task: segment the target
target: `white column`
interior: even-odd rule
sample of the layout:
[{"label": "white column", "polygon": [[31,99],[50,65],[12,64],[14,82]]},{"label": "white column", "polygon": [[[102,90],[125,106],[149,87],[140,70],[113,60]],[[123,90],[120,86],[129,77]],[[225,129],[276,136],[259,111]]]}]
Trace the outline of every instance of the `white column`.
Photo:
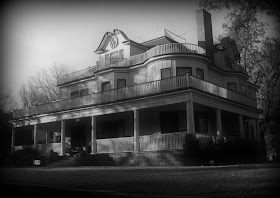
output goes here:
[{"label": "white column", "polygon": [[65,155],[65,120],[61,120],[61,151],[60,155],[63,156]]},{"label": "white column", "polygon": [[36,148],[38,144],[38,124],[35,124],[34,127],[34,147],[36,150]]},{"label": "white column", "polygon": [[134,150],[135,152],[139,152],[139,146],[140,148],[139,141],[139,110],[134,110]]},{"label": "white column", "polygon": [[220,109],[216,109],[216,121],[217,131],[217,135],[223,136],[222,135],[222,129],[221,114],[221,110]]},{"label": "white column", "polygon": [[243,140],[245,137],[245,136],[243,124],[243,117],[240,113],[238,116],[239,116],[239,128],[240,136]]},{"label": "white column", "polygon": [[91,154],[96,154],[97,152],[96,136],[96,116],[92,116],[91,119]]},{"label": "white column", "polygon": [[14,152],[15,148],[15,132],[16,128],[14,127],[12,127],[12,131],[11,144],[11,152]]},{"label": "white column", "polygon": [[46,131],[46,144],[49,144],[50,134],[50,132],[48,131]]},{"label": "white column", "polygon": [[194,119],[194,115],[193,102],[191,98],[186,102],[186,106],[187,122],[187,132],[190,133],[195,134],[195,128]]}]

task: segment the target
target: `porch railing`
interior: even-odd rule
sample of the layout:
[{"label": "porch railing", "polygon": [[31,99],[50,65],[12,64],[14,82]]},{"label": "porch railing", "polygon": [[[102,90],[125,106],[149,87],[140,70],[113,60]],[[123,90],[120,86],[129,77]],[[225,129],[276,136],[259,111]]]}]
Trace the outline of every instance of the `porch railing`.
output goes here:
[{"label": "porch railing", "polygon": [[188,132],[177,132],[179,133],[175,133],[157,134],[144,136],[140,136],[139,138],[140,146],[140,150],[143,151],[163,150],[178,149],[183,149],[184,140],[187,133]]},{"label": "porch railing", "polygon": [[120,138],[102,139],[98,139],[96,140],[97,144],[97,153],[107,153],[122,152],[126,152],[133,151],[134,149],[134,138],[132,137],[123,137],[125,138]]},{"label": "porch railing", "polygon": [[76,80],[85,78],[89,77],[94,76],[94,72],[96,71],[96,66],[92,66],[94,67],[89,67],[85,69],[73,72],[62,76],[57,79],[57,85],[61,85],[67,82],[75,81]]},{"label": "porch railing", "polygon": [[186,53],[201,54],[205,55],[205,50],[197,45],[193,44],[185,43],[173,43],[169,44],[159,45],[148,50],[144,53],[139,54],[125,59],[121,59],[115,60],[115,58],[112,64],[112,61],[105,60],[107,61],[97,61],[97,71],[115,67],[126,67],[143,63],[144,62],[150,58],[155,56],[167,54],[180,53]]},{"label": "porch railing", "polygon": [[30,107],[23,109],[13,111],[14,118],[17,118],[55,112],[77,108],[87,106],[109,103],[117,101],[130,99],[140,97],[156,94],[162,93],[166,92],[177,91],[181,89],[185,89],[190,87],[224,98],[228,99],[247,105],[251,107],[256,107],[256,100],[211,83],[194,77],[193,76],[183,75],[161,80],[154,81],[136,85],[126,87],[118,89],[115,89],[104,92],[95,93],[85,96],[56,101],[40,105],[34,107]]}]

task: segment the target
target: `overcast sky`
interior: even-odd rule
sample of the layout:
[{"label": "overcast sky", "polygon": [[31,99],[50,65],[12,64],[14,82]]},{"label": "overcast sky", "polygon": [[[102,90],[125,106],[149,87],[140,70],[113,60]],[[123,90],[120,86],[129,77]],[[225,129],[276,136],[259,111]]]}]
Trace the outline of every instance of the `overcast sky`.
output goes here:
[{"label": "overcast sky", "polygon": [[[151,1],[141,0],[119,1],[101,0],[97,2],[93,1],[65,1],[25,1],[21,2],[7,3],[2,7],[2,28],[1,37],[2,41],[1,74],[1,85],[11,90],[16,94],[22,82],[26,81],[29,75],[33,75],[42,68],[48,67],[54,64],[65,64],[70,66],[74,70],[78,70],[95,65],[98,57],[94,52],[106,32],[111,32],[115,29],[120,29],[131,39],[135,40],[136,37],[160,30],[165,28],[179,35],[189,31],[189,32],[181,36],[186,38],[186,42],[197,44],[195,11],[200,8],[198,6],[198,1],[182,1],[176,0],[165,1],[157,0]],[[226,12],[211,12],[212,16],[213,32],[214,38],[223,32],[222,25]]]}]

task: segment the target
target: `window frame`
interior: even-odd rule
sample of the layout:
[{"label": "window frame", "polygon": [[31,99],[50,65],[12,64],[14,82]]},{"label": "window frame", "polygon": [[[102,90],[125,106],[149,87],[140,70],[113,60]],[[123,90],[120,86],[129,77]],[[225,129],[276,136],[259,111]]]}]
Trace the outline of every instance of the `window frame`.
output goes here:
[{"label": "window frame", "polygon": [[[164,68],[162,69],[161,70],[161,79],[165,79],[173,77],[171,75],[171,68]],[[164,71],[169,71],[169,76],[168,77],[164,77],[165,73],[164,75]]]},{"label": "window frame", "polygon": [[[192,75],[192,67],[176,67],[176,76],[186,75],[184,74],[188,73],[191,77]],[[184,73],[179,75],[179,72],[177,72],[181,69],[185,69],[190,71],[184,72],[182,72]]]}]

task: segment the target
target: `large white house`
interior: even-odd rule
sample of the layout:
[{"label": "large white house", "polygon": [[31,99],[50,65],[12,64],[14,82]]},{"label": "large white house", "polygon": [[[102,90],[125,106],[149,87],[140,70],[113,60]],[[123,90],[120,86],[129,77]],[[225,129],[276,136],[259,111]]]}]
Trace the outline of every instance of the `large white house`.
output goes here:
[{"label": "large white house", "polygon": [[192,133],[198,136],[222,136],[260,140],[258,120],[260,111],[257,107],[256,94],[257,86],[248,82],[249,77],[239,64],[240,56],[234,40],[228,37],[222,38],[219,44],[213,44],[211,15],[203,9],[196,12],[198,42],[197,45],[189,44],[182,38],[165,29],[159,32],[147,35],[141,38],[141,42],[131,41],[124,32],[116,29],[111,32],[107,32],[101,40],[100,44],[94,52],[100,57],[95,66],[83,70],[68,74],[58,79],[57,85],[61,92],[61,100],[19,110],[13,112],[14,124],[12,139],[12,151],[27,146],[32,146],[38,149],[43,153],[47,153],[52,149],[62,155],[81,147],[89,150],[92,154],[182,149],[184,137],[187,133]]}]

